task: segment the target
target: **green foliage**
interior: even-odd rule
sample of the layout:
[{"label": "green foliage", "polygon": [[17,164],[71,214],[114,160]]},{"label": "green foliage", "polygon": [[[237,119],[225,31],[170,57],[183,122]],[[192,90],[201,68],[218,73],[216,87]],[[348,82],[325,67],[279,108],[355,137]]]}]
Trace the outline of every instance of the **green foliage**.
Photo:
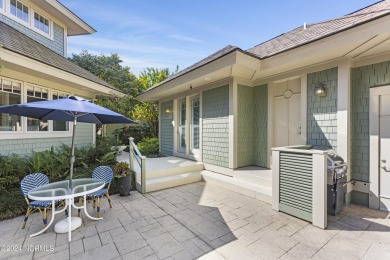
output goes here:
[{"label": "green foliage", "polygon": [[114,173],[114,177],[116,178],[120,178],[125,177],[133,172],[129,169],[129,164],[125,162],[117,162],[112,168]]},{"label": "green foliage", "polygon": [[175,72],[174,73],[170,73],[169,68],[166,68],[160,69],[148,67],[141,72],[139,76],[139,81],[143,88],[143,90],[145,90],[163,81],[172,75],[178,71],[178,65]]},{"label": "green foliage", "polygon": [[137,78],[130,72],[130,68],[127,66],[121,66],[122,61],[117,54],[111,54],[111,56],[107,56],[103,54],[99,55],[94,55],[85,50],[84,50],[79,54],[72,54],[72,57],[68,59],[81,67],[89,71],[105,81],[127,93],[133,96],[139,94],[142,89]]},{"label": "green foliage", "polygon": [[149,126],[148,126],[144,124],[139,124],[137,125],[129,125],[120,129],[114,130],[114,134],[117,140],[123,145],[128,145],[129,143],[129,137],[133,137],[134,138],[134,142],[136,143],[140,142],[143,138],[148,137],[152,137]]},{"label": "green foliage", "polygon": [[22,194],[19,188],[17,188],[13,187],[8,189],[1,192],[0,203],[0,220],[2,220],[12,218],[19,215],[25,214],[27,208],[27,204],[24,199]]},{"label": "green foliage", "polygon": [[144,138],[142,141],[137,144],[137,146],[142,155],[147,156],[154,156],[159,155],[159,140],[156,138]]},{"label": "green foliage", "polygon": [[151,136],[157,138],[158,136],[158,107],[156,103],[142,102],[134,106],[132,113],[132,118],[135,120],[139,121],[143,121],[147,123],[150,129]]},{"label": "green foliage", "polygon": [[[0,191],[2,196],[0,196],[0,220],[14,217],[25,213],[26,207],[26,203],[20,191],[20,182],[26,174],[40,172],[48,176],[51,183],[69,178],[69,161],[70,147],[63,145],[55,149],[49,151],[35,152],[29,157],[24,157],[16,155],[6,156],[0,157]],[[116,146],[119,144],[114,139],[106,138],[97,138],[96,147],[84,147],[75,149],[76,160],[74,166],[74,178],[89,178],[94,168],[100,165],[106,165],[113,166],[116,162],[115,157],[117,150],[111,150],[111,146]]]},{"label": "green foliage", "polygon": [[139,101],[134,98],[130,95],[124,96],[126,97],[100,96],[99,98],[95,99],[95,103],[99,105],[119,113],[129,118],[131,118],[131,112],[133,109],[135,105],[139,103]]}]

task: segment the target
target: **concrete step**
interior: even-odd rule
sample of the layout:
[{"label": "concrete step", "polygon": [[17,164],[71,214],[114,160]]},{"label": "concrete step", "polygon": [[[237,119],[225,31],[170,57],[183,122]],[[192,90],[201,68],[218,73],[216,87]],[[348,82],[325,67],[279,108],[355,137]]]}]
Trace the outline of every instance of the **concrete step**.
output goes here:
[{"label": "concrete step", "polygon": [[272,202],[272,188],[265,186],[251,183],[242,179],[232,177],[206,170],[202,170],[201,173],[204,181],[212,183],[216,185],[224,187],[228,189],[239,193],[259,200],[271,204]]},{"label": "concrete step", "polygon": [[250,183],[265,187],[272,188],[272,170],[264,168],[256,167],[248,166],[250,167],[245,167],[234,170],[233,177]]},{"label": "concrete step", "polygon": [[[201,171],[195,171],[193,172],[189,172],[172,175],[165,176],[157,178],[151,179],[147,179],[146,182],[146,192],[150,192],[169,188],[183,185],[196,182],[202,181]],[[138,180],[136,184],[137,186],[137,190],[140,186],[140,182]]]}]

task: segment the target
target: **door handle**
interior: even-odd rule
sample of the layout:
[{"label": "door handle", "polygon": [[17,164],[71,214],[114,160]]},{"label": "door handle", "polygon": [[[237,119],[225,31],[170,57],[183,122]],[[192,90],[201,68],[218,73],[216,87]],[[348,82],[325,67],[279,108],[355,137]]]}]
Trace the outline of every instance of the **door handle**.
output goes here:
[{"label": "door handle", "polygon": [[299,127],[296,132],[297,135],[300,135],[301,133],[301,127]]},{"label": "door handle", "polygon": [[[390,169],[386,169],[388,168],[384,165],[383,164],[381,167],[385,172],[390,172]],[[386,163],[386,159],[382,159],[381,162],[384,164]]]}]

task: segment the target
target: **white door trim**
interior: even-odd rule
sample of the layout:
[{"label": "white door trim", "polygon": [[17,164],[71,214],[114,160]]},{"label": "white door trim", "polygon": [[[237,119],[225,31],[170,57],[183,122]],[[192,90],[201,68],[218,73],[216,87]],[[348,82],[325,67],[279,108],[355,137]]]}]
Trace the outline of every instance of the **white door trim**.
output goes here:
[{"label": "white door trim", "polygon": [[390,95],[390,85],[386,86],[376,87],[370,88],[369,107],[369,152],[370,150],[369,157],[370,166],[369,168],[370,184],[369,203],[369,207],[372,208],[379,209],[380,203],[380,191],[379,186],[380,188],[379,153],[379,111],[379,97],[382,95]]}]

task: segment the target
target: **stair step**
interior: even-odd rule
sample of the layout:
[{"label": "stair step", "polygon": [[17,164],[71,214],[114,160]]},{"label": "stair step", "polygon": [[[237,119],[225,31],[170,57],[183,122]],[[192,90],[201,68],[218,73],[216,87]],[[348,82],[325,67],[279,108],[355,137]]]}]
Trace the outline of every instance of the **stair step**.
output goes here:
[{"label": "stair step", "polygon": [[[189,172],[172,175],[151,179],[146,180],[146,192],[150,192],[169,188],[183,185],[196,182],[202,181],[201,171],[196,171],[192,172]],[[138,188],[140,185],[139,181],[138,180],[137,184]]]},{"label": "stair step", "polygon": [[216,185],[224,187],[228,189],[250,197],[255,198],[261,201],[271,204],[272,202],[272,189],[271,187],[255,184],[249,182],[238,178],[235,178],[206,170],[202,170],[201,173],[204,181],[212,183]]},{"label": "stair step", "polygon": [[234,171],[233,177],[241,180],[244,181],[254,184],[267,187],[272,188],[272,170],[259,168],[260,167],[245,167]]}]

